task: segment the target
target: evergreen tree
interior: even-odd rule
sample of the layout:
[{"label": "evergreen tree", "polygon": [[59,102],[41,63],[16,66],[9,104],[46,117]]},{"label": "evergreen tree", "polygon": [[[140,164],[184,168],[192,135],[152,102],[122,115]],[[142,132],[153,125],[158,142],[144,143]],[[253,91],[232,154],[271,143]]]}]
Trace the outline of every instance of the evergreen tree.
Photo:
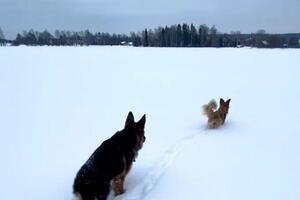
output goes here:
[{"label": "evergreen tree", "polygon": [[300,44],[297,38],[297,37],[292,37],[288,39],[288,47],[297,47],[298,46],[299,48]]},{"label": "evergreen tree", "polygon": [[143,35],[143,45],[144,47],[148,47],[149,45],[148,33],[147,29],[145,29]]},{"label": "evergreen tree", "polygon": [[213,26],[211,27],[209,33],[210,31],[210,46],[213,47],[218,47],[217,31],[217,30],[215,26]]},{"label": "evergreen tree", "polygon": [[26,42],[24,42],[28,45],[37,45],[37,39],[38,38],[35,36],[39,34],[33,30],[30,30],[27,34],[25,38]]},{"label": "evergreen tree", "polygon": [[133,42],[133,46],[141,46],[142,44],[141,37],[140,39],[139,35],[133,32],[132,32],[130,37],[131,37]]},{"label": "evergreen tree", "polygon": [[197,31],[194,25],[192,23],[191,25],[191,29],[190,33],[191,41],[190,43],[192,47],[194,47],[198,46],[198,42],[199,44],[198,39]]},{"label": "evergreen tree", "polygon": [[52,42],[53,36],[46,30],[44,31],[38,35],[37,43],[40,45],[50,45],[54,44]]},{"label": "evergreen tree", "polygon": [[223,36],[219,36],[219,45],[217,46],[221,47],[224,47],[224,41]]},{"label": "evergreen tree", "polygon": [[172,25],[169,29],[170,35],[170,46],[172,47],[176,47],[177,46],[176,35],[176,25]]},{"label": "evergreen tree", "polygon": [[268,39],[269,47],[273,48],[277,48],[284,47],[284,44],[287,44],[287,40],[284,38],[278,35],[272,34],[270,35],[269,35]]},{"label": "evergreen tree", "polygon": [[183,40],[183,45],[184,47],[188,47],[190,44],[190,39],[189,26],[187,24],[183,24],[182,28]]},{"label": "evergreen tree", "polygon": [[171,36],[170,29],[167,25],[165,28],[165,34],[166,42],[166,46],[169,47],[171,46]]},{"label": "evergreen tree", "polygon": [[[87,29],[84,33],[83,36],[84,40],[83,44],[87,45],[91,45],[95,44],[94,40],[95,41],[94,35]],[[75,40],[79,40],[79,39],[78,35],[74,34],[78,37],[75,37]]]},{"label": "evergreen tree", "polygon": [[148,36],[148,40],[149,46],[156,46],[155,40],[156,42],[155,36],[156,36],[153,30],[150,29],[149,32],[147,29]]},{"label": "evergreen tree", "polygon": [[202,25],[200,25],[199,30],[199,44],[201,47],[205,47],[208,46],[208,42],[207,39],[208,41],[207,35],[208,37],[208,32],[209,28],[204,24]]},{"label": "evergreen tree", "polygon": [[20,33],[18,33],[15,40],[14,39],[13,45],[17,45],[24,44],[23,42],[23,38]]},{"label": "evergreen tree", "polygon": [[161,47],[166,47],[166,37],[165,30],[163,27],[161,30],[161,38],[160,36],[161,42]]},{"label": "evergreen tree", "polygon": [[182,28],[180,24],[177,25],[176,36],[176,45],[177,47],[181,47],[182,45],[182,39],[183,41],[182,36]]}]

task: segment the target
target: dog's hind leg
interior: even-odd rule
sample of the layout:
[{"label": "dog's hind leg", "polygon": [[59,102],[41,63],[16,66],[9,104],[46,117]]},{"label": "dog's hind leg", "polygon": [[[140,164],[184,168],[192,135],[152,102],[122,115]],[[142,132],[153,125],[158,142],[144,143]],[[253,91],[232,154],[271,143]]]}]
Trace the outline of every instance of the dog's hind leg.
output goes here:
[{"label": "dog's hind leg", "polygon": [[107,200],[107,196],[109,195],[96,195],[98,196],[94,199],[97,200]]},{"label": "dog's hind leg", "polygon": [[124,187],[124,185],[125,175],[121,174],[123,175],[120,175],[114,178],[113,181],[113,189],[115,193],[116,196],[124,193],[125,192]]},{"label": "dog's hind leg", "polygon": [[106,200],[109,194],[110,190],[110,182],[106,181],[104,181],[104,182],[99,185],[98,185],[96,197],[97,197],[96,200]]},{"label": "dog's hind leg", "polygon": [[97,200],[96,196],[92,194],[88,193],[82,193],[81,196],[80,200]]},{"label": "dog's hind leg", "polygon": [[80,192],[81,199],[79,200],[106,200],[109,194],[110,190],[110,186],[109,182],[105,182],[107,181],[96,184],[98,185],[93,185]]},{"label": "dog's hind leg", "polygon": [[106,194],[82,194],[81,197],[83,197],[79,200],[107,200],[108,193]]}]

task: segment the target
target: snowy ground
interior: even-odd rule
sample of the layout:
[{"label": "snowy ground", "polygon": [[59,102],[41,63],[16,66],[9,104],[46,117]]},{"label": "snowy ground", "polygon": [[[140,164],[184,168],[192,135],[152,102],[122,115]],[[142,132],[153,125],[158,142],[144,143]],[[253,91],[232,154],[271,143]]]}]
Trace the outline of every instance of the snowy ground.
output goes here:
[{"label": "snowy ground", "polygon": [[[0,171],[0,198],[4,200],[24,199],[29,200],[61,200],[72,199],[72,185],[76,172],[99,144],[123,127],[125,118],[130,109],[138,119],[146,112],[146,142],[126,181],[126,193],[116,199],[121,200],[249,200],[298,200],[300,196],[300,77],[300,49],[284,49],[266,50],[262,49],[150,48],[116,47],[1,47],[0,52],[0,135],[0,156],[1,160]],[[232,98],[227,124],[219,130],[209,130],[205,129],[206,119],[202,114],[201,107],[211,99],[221,97]],[[115,199],[110,194],[109,200]]]}]

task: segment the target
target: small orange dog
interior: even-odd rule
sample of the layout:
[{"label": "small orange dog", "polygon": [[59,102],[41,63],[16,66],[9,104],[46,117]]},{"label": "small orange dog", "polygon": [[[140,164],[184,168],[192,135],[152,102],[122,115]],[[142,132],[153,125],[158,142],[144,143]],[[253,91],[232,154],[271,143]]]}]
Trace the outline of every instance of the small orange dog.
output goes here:
[{"label": "small orange dog", "polygon": [[220,102],[220,106],[218,110],[216,110],[217,108],[217,103],[214,99],[209,102],[208,104],[204,105],[203,106],[203,112],[208,118],[208,127],[211,128],[217,128],[224,124],[229,108],[229,104],[231,100],[232,99],[229,99],[225,102],[221,97]]}]

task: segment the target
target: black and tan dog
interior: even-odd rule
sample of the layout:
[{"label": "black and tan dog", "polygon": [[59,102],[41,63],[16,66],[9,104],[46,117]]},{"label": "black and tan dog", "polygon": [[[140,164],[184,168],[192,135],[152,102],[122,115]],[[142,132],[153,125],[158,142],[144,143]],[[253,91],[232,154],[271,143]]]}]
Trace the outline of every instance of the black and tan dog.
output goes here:
[{"label": "black and tan dog", "polygon": [[144,130],[146,119],[145,114],[138,122],[134,122],[134,117],[131,111],[128,113],[124,129],[116,133],[110,138],[101,144],[81,168],[77,174],[74,182],[73,189],[75,195],[83,200],[106,200],[110,191],[111,183],[112,181],[113,188],[116,196],[117,195],[124,193],[124,181],[126,176],[130,170],[133,162],[137,156],[138,152],[142,147],[145,140]]},{"label": "black and tan dog", "polygon": [[229,99],[225,102],[221,97],[220,99],[220,105],[218,110],[217,107],[217,103],[214,99],[209,102],[208,104],[204,105],[203,106],[203,112],[208,118],[208,127],[211,128],[217,128],[220,126],[224,124],[227,114],[228,114],[229,106],[231,99]]}]

